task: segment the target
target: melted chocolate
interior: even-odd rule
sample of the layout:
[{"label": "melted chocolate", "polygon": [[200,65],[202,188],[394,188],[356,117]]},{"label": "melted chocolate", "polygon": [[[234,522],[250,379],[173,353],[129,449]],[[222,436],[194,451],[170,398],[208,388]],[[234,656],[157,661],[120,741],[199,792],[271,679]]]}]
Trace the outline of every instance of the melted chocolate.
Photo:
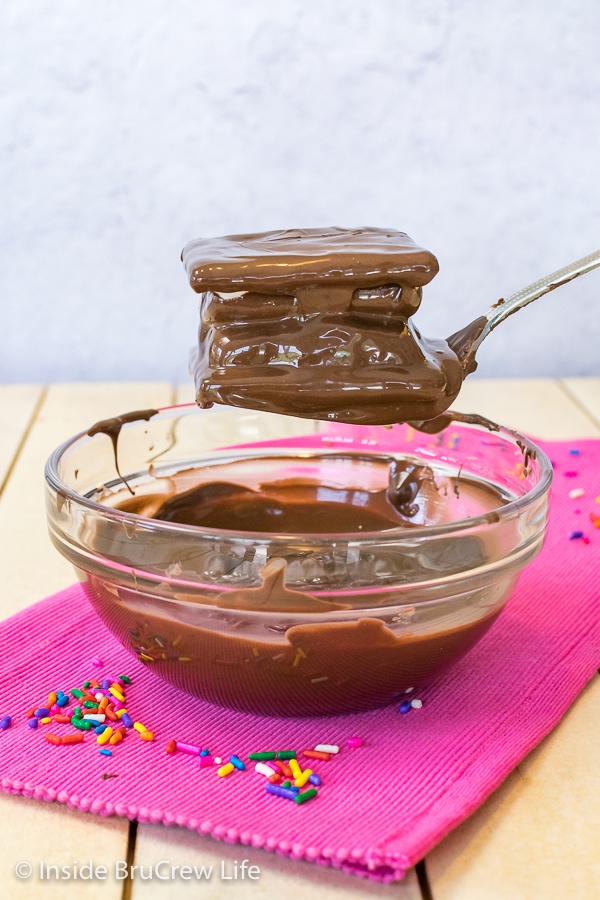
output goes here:
[{"label": "melted chocolate", "polygon": [[119,476],[131,494],[134,493],[130,486],[119,470],[118,459],[118,441],[123,425],[140,420],[147,421],[154,416],[158,414],[158,410],[154,409],[133,411],[95,423],[87,432],[88,436],[92,437],[98,434],[104,434],[108,436],[112,443],[116,470]]},{"label": "melted chocolate", "polygon": [[422,286],[430,281],[438,270],[436,258],[401,232],[374,228],[354,229],[327,228],[271,232],[192,241],[181,254],[193,289],[201,293],[199,345],[191,358],[198,403],[202,408],[216,403],[304,417],[364,424],[390,424],[434,419],[446,411],[459,392],[465,376],[477,368],[471,346],[486,325],[486,317],[480,317],[445,341],[423,337],[410,318],[420,307]]}]

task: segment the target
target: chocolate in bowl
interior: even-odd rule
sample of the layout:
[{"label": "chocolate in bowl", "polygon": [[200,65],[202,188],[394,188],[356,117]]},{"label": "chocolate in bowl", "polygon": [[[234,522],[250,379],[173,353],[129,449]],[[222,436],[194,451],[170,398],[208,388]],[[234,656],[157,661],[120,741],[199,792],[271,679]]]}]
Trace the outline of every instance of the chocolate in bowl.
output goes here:
[{"label": "chocolate in bowl", "polygon": [[[162,679],[193,695],[223,706],[271,716],[333,714],[382,706],[439,675],[473,646],[491,625],[512,593],[522,567],[539,552],[545,532],[551,469],[548,458],[527,439],[505,429],[493,434],[478,426],[454,426],[435,436],[420,434],[409,427],[339,426],[217,407],[203,411],[192,405],[165,409],[145,419],[130,417],[113,436],[124,481],[116,473],[110,428],[75,437],[54,451],[46,466],[48,523],[53,544],[74,564],[90,602],[119,641]],[[200,490],[200,524],[190,524],[178,513],[169,521],[153,518],[162,507]],[[402,491],[408,469],[427,475],[417,490]],[[305,526],[294,533],[294,520]],[[269,523],[283,521],[279,531]]]}]

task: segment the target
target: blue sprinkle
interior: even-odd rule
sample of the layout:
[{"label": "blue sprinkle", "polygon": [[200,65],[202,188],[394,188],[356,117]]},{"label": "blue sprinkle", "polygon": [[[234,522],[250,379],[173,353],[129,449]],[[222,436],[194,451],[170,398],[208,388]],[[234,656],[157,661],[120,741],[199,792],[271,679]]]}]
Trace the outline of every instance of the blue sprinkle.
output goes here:
[{"label": "blue sprinkle", "polygon": [[569,449],[569,454],[573,456],[579,456],[580,454],[580,450],[576,448],[573,448]]},{"label": "blue sprinkle", "polygon": [[111,750],[104,748],[103,748],[98,752],[102,755],[111,757],[113,755]]},{"label": "blue sprinkle", "polygon": [[236,769],[241,770],[245,770],[245,765],[239,757],[235,755],[231,755],[228,760],[234,765]]},{"label": "blue sprinkle", "polygon": [[104,679],[101,683],[101,686],[103,690],[107,690],[111,687],[111,683],[108,679]]},{"label": "blue sprinkle", "polygon": [[34,716],[38,717],[39,718],[44,718],[48,716],[49,716],[50,712],[49,708],[39,708],[34,711]]},{"label": "blue sprinkle", "polygon": [[69,699],[67,695],[61,694],[57,699],[56,704],[57,706],[62,707],[68,705],[69,701]]},{"label": "blue sprinkle", "polygon": [[133,727],[133,721],[129,715],[128,713],[124,713],[121,718],[121,721],[124,726],[129,729]]},{"label": "blue sprinkle", "polygon": [[575,540],[580,539],[584,537],[584,532],[582,531],[576,530],[578,531],[572,531],[569,535],[569,540]]},{"label": "blue sprinkle", "polygon": [[11,724],[12,720],[10,715],[5,715],[0,721],[0,729],[5,730],[9,728]]},{"label": "blue sprinkle", "polygon": [[103,723],[101,723],[96,727],[94,729],[95,734],[99,735],[103,733],[109,726]]},{"label": "blue sprinkle", "polygon": [[206,756],[210,755],[210,752],[208,748],[206,748],[201,751],[199,755],[202,756]]},{"label": "blue sprinkle", "polygon": [[37,717],[34,717],[29,720],[28,724],[30,728],[35,729],[39,726],[38,725],[39,721]]},{"label": "blue sprinkle", "polygon": [[408,713],[411,709],[411,702],[409,701],[405,701],[400,705],[399,710],[400,714],[404,714]]},{"label": "blue sprinkle", "polygon": [[312,773],[309,777],[309,779],[308,779],[310,783],[316,786],[320,786],[322,782],[320,776],[315,773]]},{"label": "blue sprinkle", "polygon": [[271,783],[267,783],[265,787],[267,792],[291,800],[293,800],[297,793],[290,789],[287,789]]}]

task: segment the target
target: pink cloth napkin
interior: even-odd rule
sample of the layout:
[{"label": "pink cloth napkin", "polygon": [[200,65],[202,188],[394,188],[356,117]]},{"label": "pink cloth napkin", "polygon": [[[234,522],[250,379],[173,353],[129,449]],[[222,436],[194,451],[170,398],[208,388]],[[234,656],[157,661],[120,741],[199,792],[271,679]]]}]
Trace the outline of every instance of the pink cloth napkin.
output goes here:
[{"label": "pink cloth napkin", "polygon": [[[600,532],[592,520],[600,514],[600,440],[542,444],[556,465],[550,529],[545,548],[523,575],[513,599],[482,641],[448,674],[419,694],[424,706],[402,716],[396,707],[356,715],[313,719],[267,719],[226,711],[186,696],[164,684],[119,645],[90,608],[76,585],[27,609],[0,625],[0,716],[12,715],[13,725],[0,733],[0,777],[3,790],[60,802],[91,812],[181,825],[218,838],[334,866],[383,882],[398,879],[445,835],[474,811],[533,747],[555,726],[600,664]],[[131,733],[107,759],[89,734],[80,745],[55,747],[43,739],[46,729],[63,734],[70,726],[42,725],[35,731],[27,727],[26,710],[43,703],[50,689],[80,687],[84,680],[123,673],[132,676],[126,703],[133,716],[155,732],[155,742],[144,742]],[[201,770],[189,754],[166,755],[164,747],[170,738],[196,743],[223,757],[264,749],[302,749],[322,742],[340,744],[340,755],[313,767],[323,778],[318,797],[301,806],[265,793],[263,777],[250,769],[220,779],[214,770]],[[363,747],[350,749],[347,738],[362,737]],[[91,664],[94,657],[104,660],[101,668]],[[119,776],[103,780],[105,772]]]}]

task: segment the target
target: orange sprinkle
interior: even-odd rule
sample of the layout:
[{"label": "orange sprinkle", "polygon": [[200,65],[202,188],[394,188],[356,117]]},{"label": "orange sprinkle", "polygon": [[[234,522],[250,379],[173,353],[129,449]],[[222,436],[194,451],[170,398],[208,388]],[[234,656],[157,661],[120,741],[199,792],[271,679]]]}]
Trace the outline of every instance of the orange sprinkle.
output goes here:
[{"label": "orange sprinkle", "polygon": [[152,741],[154,740],[154,736],[153,732],[149,731],[145,731],[142,733],[140,733],[140,739],[144,741]]},{"label": "orange sprinkle", "polygon": [[34,717],[35,711],[35,710],[36,709],[32,708],[26,712],[26,717],[30,719]]},{"label": "orange sprinkle", "polygon": [[59,745],[61,742],[61,737],[57,735],[48,733],[46,734],[45,735],[45,739],[49,742],[55,745]]},{"label": "orange sprinkle", "polygon": [[103,711],[108,705],[109,701],[107,697],[105,695],[100,701],[98,705],[98,707],[99,711]]},{"label": "orange sprinkle", "polygon": [[118,721],[118,718],[111,705],[107,705],[104,709],[104,713],[109,720],[114,721]]},{"label": "orange sprinkle", "polygon": [[59,714],[55,714],[53,718],[55,722],[67,724],[71,722],[71,718],[70,717]]},{"label": "orange sprinkle", "polygon": [[176,742],[175,740],[170,740],[167,744],[165,749],[167,753],[171,754],[175,753],[177,749]]},{"label": "orange sprinkle", "polygon": [[84,734],[81,732],[77,732],[79,733],[65,735],[60,739],[60,743],[67,745],[73,744],[80,743],[84,740]]},{"label": "orange sprinkle", "polygon": [[278,775],[280,774],[274,772],[273,775],[269,776],[267,780],[271,783],[276,784],[281,782],[281,775]]},{"label": "orange sprinkle", "polygon": [[56,703],[57,699],[58,699],[57,696],[56,692],[50,692],[48,696],[48,705],[49,707]]},{"label": "orange sprinkle", "polygon": [[307,758],[316,759],[320,759],[326,761],[330,760],[330,754],[325,752],[307,749],[302,751],[302,755]]},{"label": "orange sprinkle", "polygon": [[112,745],[118,744],[119,742],[123,740],[123,734],[117,731],[110,738],[109,743]]}]

